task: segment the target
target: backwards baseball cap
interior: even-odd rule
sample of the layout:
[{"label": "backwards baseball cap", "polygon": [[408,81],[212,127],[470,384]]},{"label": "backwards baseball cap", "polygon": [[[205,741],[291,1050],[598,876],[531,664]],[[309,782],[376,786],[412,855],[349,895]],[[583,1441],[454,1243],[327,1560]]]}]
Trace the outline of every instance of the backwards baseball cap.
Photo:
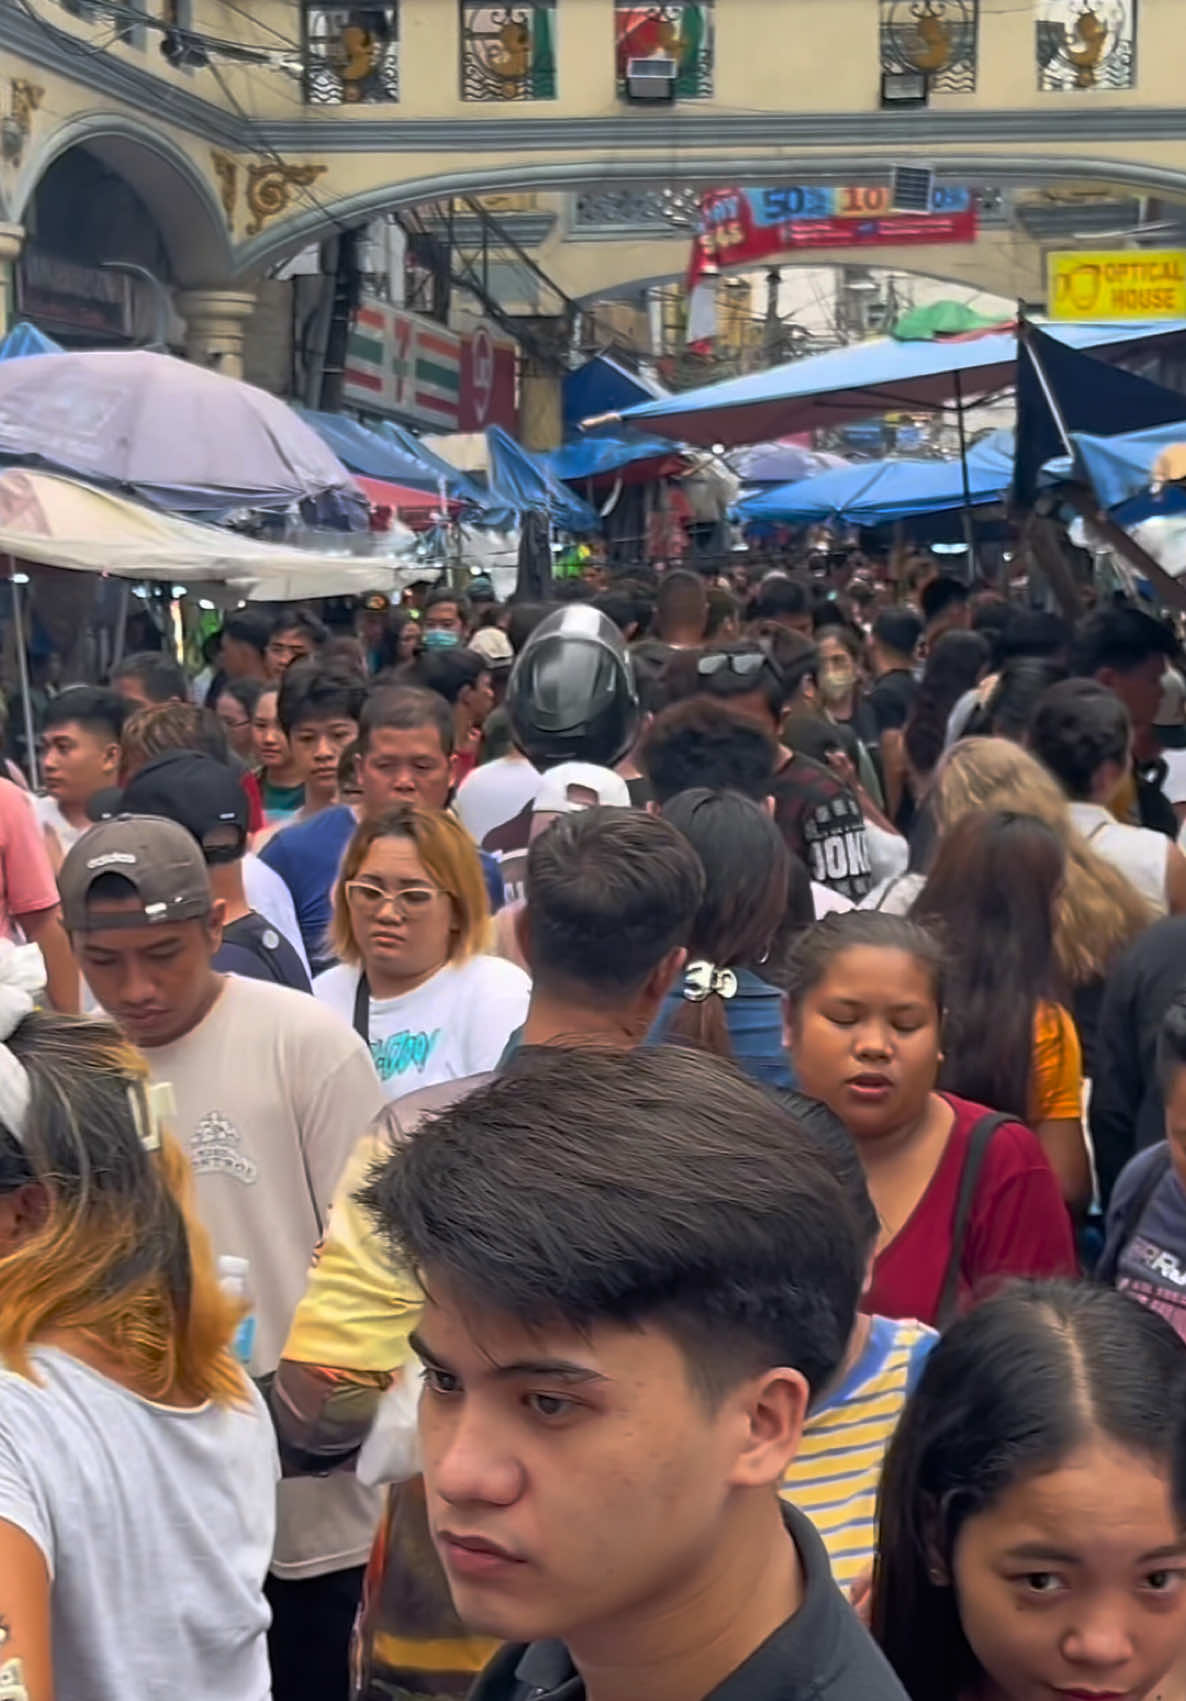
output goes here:
[{"label": "backwards baseball cap", "polygon": [[[209,916],[213,901],[209,877],[200,846],[191,833],[174,821],[155,817],[124,815],[94,825],[80,837],[65,856],[58,878],[64,925],[70,933],[164,924]],[[116,875],[129,884],[139,902],[140,909],[111,917],[97,917],[87,909],[92,888],[103,875]]]},{"label": "backwards baseball cap", "polygon": [[514,652],[509,639],[503,631],[496,627],[486,627],[475,631],[469,640],[468,648],[480,656],[492,670],[509,669],[514,662]]},{"label": "backwards baseball cap", "polygon": [[205,753],[185,749],[163,752],[146,763],[121,790],[117,788],[98,793],[87,806],[92,819],[102,821],[120,815],[161,816],[185,828],[199,844],[208,865],[237,861],[245,851],[249,830],[248,799],[235,773],[224,763]]},{"label": "backwards baseball cap", "polygon": [[600,805],[630,807],[631,799],[626,781],[611,769],[595,764],[574,761],[561,764],[547,771],[543,776],[533,804],[533,814],[561,814],[578,813],[588,808]]}]

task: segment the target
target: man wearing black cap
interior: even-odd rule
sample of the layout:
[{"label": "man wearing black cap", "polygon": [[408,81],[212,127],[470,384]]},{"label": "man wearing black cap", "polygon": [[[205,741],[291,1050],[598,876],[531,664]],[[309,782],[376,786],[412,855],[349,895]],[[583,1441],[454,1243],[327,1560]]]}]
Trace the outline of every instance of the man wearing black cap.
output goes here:
[{"label": "man wearing black cap", "polygon": [[[341,1018],[318,1001],[281,987],[214,970],[224,915],[195,834],[168,818],[123,815],[89,828],[67,854],[58,877],[64,924],[84,975],[102,1007],[144,1053],[153,1082],[170,1084],[175,1108],[168,1121],[190,1157],[198,1206],[216,1254],[246,1258],[256,1327],[250,1369],[257,1378],[275,1370],[314,1249],[323,1237],[335,1185],[355,1143],[385,1102],[367,1047]],[[274,1615],[269,1640],[274,1694],[281,1701],[311,1693],[330,1698],[336,1689],[309,1668],[309,1646],[342,1678],[335,1693],[344,1694],[347,1645],[380,1501],[351,1478],[280,1484],[276,1546],[267,1588]]]},{"label": "man wearing black cap", "polygon": [[222,942],[213,959],[214,970],[273,982],[305,993],[311,990],[308,976],[294,948],[270,922],[251,908],[245,894],[242,863],[248,840],[248,808],[246,794],[229,768],[203,752],[179,750],[166,752],[145,764],[122,791],[103,793],[92,801],[91,812],[99,821],[120,814],[164,817],[184,827],[201,846],[215,900],[224,904]]}]

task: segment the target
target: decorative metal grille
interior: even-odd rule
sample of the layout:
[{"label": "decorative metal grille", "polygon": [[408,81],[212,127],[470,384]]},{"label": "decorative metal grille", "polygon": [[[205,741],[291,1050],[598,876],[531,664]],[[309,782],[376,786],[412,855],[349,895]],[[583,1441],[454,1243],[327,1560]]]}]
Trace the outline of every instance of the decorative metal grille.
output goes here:
[{"label": "decorative metal grille", "polygon": [[976,87],[978,29],[978,0],[880,0],[880,57],[882,73],[923,72],[932,89],[970,94]]},{"label": "decorative metal grille", "polygon": [[573,227],[580,230],[652,228],[663,231],[680,230],[693,233],[697,223],[700,189],[622,187],[579,192],[574,196]]},{"label": "decorative metal grille", "polygon": [[616,64],[619,94],[625,93],[626,68],[631,59],[672,58],[677,64],[676,97],[682,99],[710,99],[713,94],[714,58],[714,0],[675,0],[666,4],[632,4],[617,0],[615,11]]},{"label": "decorative metal grille", "polygon": [[399,98],[399,21],[397,0],[389,0],[386,5],[354,8],[306,5],[304,11],[305,56],[305,100],[312,105],[396,102]]},{"label": "decorative metal grille", "polygon": [[464,101],[519,101],[556,99],[555,0],[521,0],[517,3],[501,5],[474,4],[461,0],[461,91]]},{"label": "decorative metal grille", "polygon": [[1107,91],[1133,87],[1136,79],[1137,0],[1035,0],[1036,50],[1039,90],[1048,91],[1102,89]]}]

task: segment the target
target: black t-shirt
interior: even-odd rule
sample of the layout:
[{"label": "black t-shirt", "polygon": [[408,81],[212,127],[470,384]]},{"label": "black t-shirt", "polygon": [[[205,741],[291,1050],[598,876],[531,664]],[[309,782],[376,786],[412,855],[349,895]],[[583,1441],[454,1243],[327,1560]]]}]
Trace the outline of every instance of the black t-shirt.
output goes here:
[{"label": "black t-shirt", "polygon": [[831,769],[795,752],[778,771],[770,790],[775,800],[775,819],[791,851],[805,863],[812,879],[857,903],[871,889],[872,881],[868,842],[863,815],[854,792]]},{"label": "black t-shirt", "polygon": [[216,970],[271,982],[304,992],[311,992],[310,982],[300,958],[290,943],[262,916],[255,911],[224,926],[222,943],[212,962]]},{"label": "black t-shirt", "polygon": [[908,669],[896,669],[882,675],[871,689],[866,700],[879,736],[887,730],[899,729],[905,725],[917,690],[917,681]]},{"label": "black t-shirt", "polygon": [[[817,1532],[803,1513],[783,1502],[782,1513],[789,1537],[796,1546],[803,1571],[803,1596],[799,1609],[706,1697],[704,1701],[906,1701],[905,1693],[884,1657],[834,1583],[827,1556]],[[470,1692],[470,1701],[584,1701],[585,1688],[563,1643],[555,1641],[505,1646],[492,1658]]]}]

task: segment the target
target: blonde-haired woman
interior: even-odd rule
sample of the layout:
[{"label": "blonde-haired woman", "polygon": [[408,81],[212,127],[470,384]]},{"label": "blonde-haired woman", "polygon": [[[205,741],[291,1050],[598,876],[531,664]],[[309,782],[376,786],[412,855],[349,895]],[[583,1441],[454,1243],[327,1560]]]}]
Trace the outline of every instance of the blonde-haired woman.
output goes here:
[{"label": "blonde-haired woman", "polygon": [[369,1044],[376,1069],[389,1100],[416,1089],[493,1069],[526,1016],[531,982],[519,967],[487,953],[491,919],[480,860],[472,839],[452,816],[405,804],[359,825],[346,850],[334,893],[330,940],[339,963],[316,978],[313,994],[343,1015]]},{"label": "blonde-haired woman", "polygon": [[143,1062],[112,1025],[36,1012],[30,959],[11,946],[0,955],[0,1578],[0,1694],[19,1698],[86,1696],[89,1701],[178,1693],[262,1701],[270,1694],[263,1584],[273,1545],[277,1464],[270,1419],[230,1349],[239,1311],[220,1291],[207,1239],[189,1210],[187,1166],[178,1146],[160,1132]]}]

